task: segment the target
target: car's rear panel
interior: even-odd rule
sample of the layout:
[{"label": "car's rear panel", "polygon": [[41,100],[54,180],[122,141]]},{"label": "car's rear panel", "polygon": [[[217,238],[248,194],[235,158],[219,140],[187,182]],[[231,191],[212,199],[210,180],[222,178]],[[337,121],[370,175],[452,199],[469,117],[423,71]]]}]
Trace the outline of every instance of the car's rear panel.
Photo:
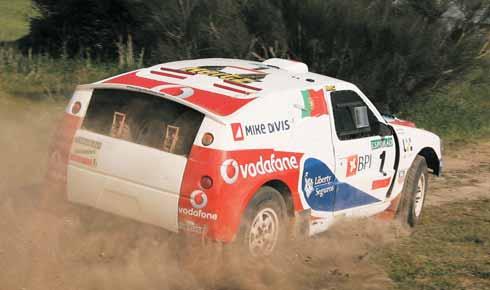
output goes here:
[{"label": "car's rear panel", "polygon": [[[80,128],[76,132],[70,152],[67,174],[67,194],[70,201],[92,207],[162,227],[172,231],[178,231],[178,209],[180,190],[187,161],[187,157],[205,115],[185,106],[160,97],[132,91],[109,89],[94,89],[91,98],[79,99],[83,107],[88,107]],[[78,100],[74,97],[73,104]]]}]

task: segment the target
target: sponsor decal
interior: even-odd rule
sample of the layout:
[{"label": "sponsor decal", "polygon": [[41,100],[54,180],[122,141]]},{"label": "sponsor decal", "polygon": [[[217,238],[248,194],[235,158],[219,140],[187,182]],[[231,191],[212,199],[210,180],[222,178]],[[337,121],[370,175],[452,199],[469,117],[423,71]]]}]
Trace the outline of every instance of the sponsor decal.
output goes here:
[{"label": "sponsor decal", "polygon": [[385,138],[381,138],[376,140],[372,140],[371,143],[371,149],[374,150],[387,147],[392,147],[393,145],[393,138],[391,137],[387,137]]},{"label": "sponsor decal", "polygon": [[191,221],[182,221],[184,222],[179,222],[179,230],[180,230],[192,233],[201,234],[206,232],[208,227],[199,225]]},{"label": "sponsor decal", "polygon": [[74,152],[74,154],[91,155],[92,155],[96,154],[96,150],[92,149],[75,149]]},{"label": "sponsor decal", "polygon": [[207,220],[218,220],[218,214],[204,211],[203,209],[207,206],[208,202],[208,198],[205,192],[201,190],[196,190],[191,193],[190,198],[190,202],[193,208],[181,208],[180,206],[178,210],[180,214],[182,214],[199,218]]},{"label": "sponsor decal", "polygon": [[71,154],[70,156],[70,160],[87,166],[92,167],[96,167],[97,165],[97,160],[94,158],[87,157],[75,154]]},{"label": "sponsor decal", "polygon": [[192,192],[190,196],[190,201],[192,206],[197,209],[200,209],[205,208],[208,202],[208,198],[205,192],[204,192],[200,190],[196,190]]},{"label": "sponsor decal", "polygon": [[218,220],[218,214],[214,213],[206,212],[201,209],[187,208],[183,208],[179,207],[178,211],[180,212],[178,213],[185,215],[200,218],[206,220],[214,220],[214,221]]},{"label": "sponsor decal", "polygon": [[372,183],[372,189],[374,190],[384,188],[389,186],[390,185],[391,177],[387,178],[378,180],[374,180]]},{"label": "sponsor decal", "polygon": [[76,137],[74,140],[75,143],[87,146],[98,150],[101,149],[102,145],[102,143],[98,141],[92,140],[82,137]]},{"label": "sponsor decal", "polygon": [[348,177],[353,176],[357,174],[357,168],[358,156],[356,155],[352,155],[354,156],[347,157],[347,168],[346,177]]},{"label": "sponsor decal", "polygon": [[242,126],[242,123],[235,123],[231,124],[232,131],[233,135],[235,141],[244,141],[245,137],[252,136],[257,136],[271,134],[279,132],[289,131],[291,127],[289,120],[282,120],[280,121],[274,121],[270,122],[247,125]]},{"label": "sponsor decal", "polygon": [[234,141],[243,141],[244,139],[244,134],[242,126],[240,123],[232,123],[231,125]]},{"label": "sponsor decal", "polygon": [[234,184],[238,179],[240,177],[244,179],[253,178],[259,176],[292,170],[295,170],[299,168],[298,161],[295,156],[277,157],[273,153],[266,157],[261,154],[256,162],[254,161],[241,164],[236,159],[229,159],[224,161],[221,166],[220,171],[222,177],[225,183],[230,184]]},{"label": "sponsor decal", "polygon": [[102,146],[102,143],[98,141],[92,140],[79,136],[74,139],[74,142],[72,147],[70,156],[70,160],[86,166],[93,167],[97,167],[98,152]]},{"label": "sponsor decal", "polygon": [[402,141],[403,149],[405,153],[410,152],[414,151],[413,150],[412,140],[409,136],[408,138],[403,138]]},{"label": "sponsor decal", "polygon": [[215,67],[217,68],[209,67],[192,67],[188,68],[181,69],[187,72],[215,77],[225,80],[243,84],[254,83],[252,82],[260,81],[256,78],[265,77],[265,74],[259,74],[259,76],[255,75],[247,76],[247,74],[233,74],[221,71],[223,69],[227,67]]},{"label": "sponsor decal", "polygon": [[224,161],[222,165],[221,164],[220,172],[223,179],[227,184],[233,184],[237,181],[240,171],[240,169],[237,161],[232,159],[227,159],[229,160]]},{"label": "sponsor decal", "polygon": [[154,88],[152,89],[157,90],[165,94],[173,96],[179,98],[186,99],[194,95],[194,90],[193,88],[178,86],[162,86],[156,89]]},{"label": "sponsor decal", "polygon": [[105,83],[118,84],[123,84],[129,86],[136,87],[136,90],[147,93],[145,89],[159,92],[183,99],[195,105],[221,116],[226,116],[233,113],[255,99],[256,98],[236,98],[218,93],[178,85],[157,79],[155,79],[155,75],[146,70],[142,70],[130,73],[107,80]]},{"label": "sponsor decal", "polygon": [[367,169],[371,168],[372,162],[372,155],[368,154],[368,155],[359,156],[357,155],[353,155],[346,158],[347,160],[347,166],[346,177],[349,177],[354,176],[359,172],[361,172]]},{"label": "sponsor decal", "polygon": [[313,210],[322,211],[328,211],[341,210],[369,204],[379,202],[379,200],[365,192],[347,183],[338,180],[331,169],[324,163],[320,160],[313,158],[308,158],[304,163],[301,184],[301,190],[307,203]]},{"label": "sponsor decal", "polygon": [[330,211],[333,209],[333,205],[336,188],[336,179],[334,173],[330,170],[326,164],[319,160],[314,158],[308,158],[304,164],[304,168],[301,182],[301,186],[305,199],[312,209],[317,210]]},{"label": "sponsor decal", "polygon": [[302,118],[309,117],[317,117],[328,114],[328,110],[327,105],[325,100],[324,91],[321,89],[317,91],[313,90],[306,90],[301,92],[303,97],[304,107],[302,114]]}]

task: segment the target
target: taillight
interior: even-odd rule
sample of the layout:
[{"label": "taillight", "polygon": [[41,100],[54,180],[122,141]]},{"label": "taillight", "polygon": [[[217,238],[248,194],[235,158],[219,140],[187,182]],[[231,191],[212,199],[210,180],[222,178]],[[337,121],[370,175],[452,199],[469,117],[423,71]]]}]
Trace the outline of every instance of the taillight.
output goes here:
[{"label": "taillight", "polygon": [[201,179],[200,184],[202,188],[206,189],[210,189],[213,185],[213,181],[211,177],[207,176],[203,176]]},{"label": "taillight", "polygon": [[81,103],[77,101],[78,102],[75,102],[72,106],[72,111],[71,109],[72,114],[78,114],[80,111],[82,107],[82,104]]},{"label": "taillight", "polygon": [[210,133],[205,133],[202,138],[202,143],[204,146],[208,146],[212,144],[214,141],[214,136]]}]

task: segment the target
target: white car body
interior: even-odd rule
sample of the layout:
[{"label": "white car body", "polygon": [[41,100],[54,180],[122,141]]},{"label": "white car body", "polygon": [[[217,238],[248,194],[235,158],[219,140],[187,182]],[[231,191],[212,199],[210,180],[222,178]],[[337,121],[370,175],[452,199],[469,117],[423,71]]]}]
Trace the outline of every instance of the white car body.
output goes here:
[{"label": "white car body", "polygon": [[[66,110],[65,123],[58,137],[55,153],[63,162],[58,161],[58,175],[66,185],[68,200],[162,227],[171,231],[196,233],[218,241],[230,242],[235,239],[242,214],[252,197],[264,185],[275,187],[284,196],[291,217],[311,235],[324,231],[340,217],[370,216],[382,213],[394,213],[404,185],[405,175],[417,155],[423,155],[433,173],[440,174],[442,168],[441,141],[435,134],[416,128],[409,122],[393,119],[387,122],[365,95],[354,84],[310,72],[305,64],[288,60],[274,59],[263,62],[228,59],[202,59],[167,63],[135,71],[77,88]],[[174,154],[84,128],[84,121],[95,91],[102,90],[121,91],[147,95],[183,105],[202,114],[203,118],[187,154]],[[358,130],[343,131],[336,126],[336,115],[339,123],[349,121],[341,120],[342,110],[357,111],[350,117],[360,116],[364,109],[357,107],[366,107],[370,119],[358,122],[369,122],[369,126]],[[394,135],[381,137],[374,128],[379,122],[391,128]],[[202,177],[209,177],[212,181],[211,188],[203,188]],[[211,144],[203,145],[203,139],[208,132],[214,137]],[[129,113],[121,113],[122,118],[131,117]]]}]

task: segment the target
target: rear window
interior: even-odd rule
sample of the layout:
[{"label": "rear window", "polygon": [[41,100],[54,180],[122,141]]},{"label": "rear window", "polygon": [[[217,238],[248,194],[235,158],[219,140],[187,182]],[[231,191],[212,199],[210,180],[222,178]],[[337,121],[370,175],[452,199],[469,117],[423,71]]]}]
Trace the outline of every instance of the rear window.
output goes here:
[{"label": "rear window", "polygon": [[185,106],[160,97],[142,93],[122,90],[106,89],[96,89],[93,93],[82,128],[89,131],[161,150],[167,152],[184,156],[188,155],[204,117],[202,113]]}]

